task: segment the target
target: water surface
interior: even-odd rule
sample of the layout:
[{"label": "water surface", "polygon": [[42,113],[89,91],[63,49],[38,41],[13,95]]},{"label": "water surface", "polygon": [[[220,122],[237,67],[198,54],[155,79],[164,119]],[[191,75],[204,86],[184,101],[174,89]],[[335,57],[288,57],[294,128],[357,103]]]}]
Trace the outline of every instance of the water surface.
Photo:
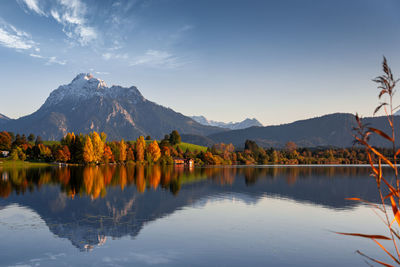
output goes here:
[{"label": "water surface", "polygon": [[378,200],[377,189],[368,167],[220,167],[191,169],[133,166],[120,167],[110,166],[106,167],[64,167],[0,169],[0,265],[6,266],[236,266],[367,266],[363,258],[354,252],[359,249],[371,256],[388,260],[370,240],[336,235],[334,231],[386,234],[385,229],[380,221],[368,207],[346,200],[345,197],[359,197],[374,202]]}]

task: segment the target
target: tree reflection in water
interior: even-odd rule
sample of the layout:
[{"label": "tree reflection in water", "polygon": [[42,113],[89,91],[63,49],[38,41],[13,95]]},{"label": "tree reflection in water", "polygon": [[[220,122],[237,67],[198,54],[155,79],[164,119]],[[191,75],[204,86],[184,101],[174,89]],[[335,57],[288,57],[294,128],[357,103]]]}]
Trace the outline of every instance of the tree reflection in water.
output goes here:
[{"label": "tree reflection in water", "polygon": [[110,165],[104,166],[68,167],[26,168],[16,168],[0,169],[0,197],[6,198],[13,192],[18,195],[38,190],[45,185],[59,185],[62,192],[73,199],[76,195],[89,196],[93,199],[106,196],[107,188],[119,186],[122,191],[128,186],[135,186],[138,192],[143,193],[147,190],[156,190],[160,188],[169,190],[172,194],[177,195],[183,184],[209,179],[220,185],[232,185],[237,177],[244,177],[246,185],[254,185],[260,178],[269,179],[284,176],[288,185],[294,185],[298,179],[306,179],[313,176],[336,177],[351,177],[363,175],[368,176],[369,172],[368,168],[339,167],[335,166],[329,167],[237,167],[186,168],[182,167],[151,165],[153,166],[133,165],[120,166]]},{"label": "tree reflection in water", "polygon": [[247,203],[254,203],[264,196],[292,199],[298,202],[304,202],[336,209],[347,209],[355,206],[355,202],[345,201],[346,197],[355,196],[372,201],[377,201],[375,180],[370,177],[368,167],[257,167],[259,166],[192,168],[154,165],[150,166],[134,165],[116,166],[112,164],[102,166],[29,168],[0,168],[0,207],[15,204],[33,209],[45,221],[51,232],[60,237],[69,239],[73,245],[83,251],[88,251],[106,242],[106,237],[119,238],[128,235],[135,238],[145,223],[162,217],[195,203],[202,203],[203,199],[226,198],[240,199]]}]

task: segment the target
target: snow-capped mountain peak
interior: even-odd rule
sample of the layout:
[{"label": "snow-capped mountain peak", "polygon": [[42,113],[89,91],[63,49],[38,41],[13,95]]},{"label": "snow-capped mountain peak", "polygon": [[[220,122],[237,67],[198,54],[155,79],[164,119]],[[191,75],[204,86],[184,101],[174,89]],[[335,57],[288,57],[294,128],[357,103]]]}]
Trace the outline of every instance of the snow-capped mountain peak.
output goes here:
[{"label": "snow-capped mountain peak", "polygon": [[56,105],[62,101],[67,100],[77,103],[84,100],[97,96],[102,97],[106,97],[115,98],[121,96],[127,98],[131,101],[135,102],[140,101],[145,101],[144,97],[141,94],[136,87],[125,88],[120,86],[113,86],[109,88],[103,80],[96,78],[90,73],[80,73],[73,79],[71,83],[64,85],[59,86],[57,89],[52,92],[48,98],[43,106],[45,108]]},{"label": "snow-capped mountain peak", "polygon": [[240,122],[230,122],[228,123],[210,120],[206,118],[203,116],[191,116],[192,119],[199,123],[203,125],[220,127],[230,129],[232,130],[243,129],[254,126],[261,127],[263,126],[257,119],[253,118],[252,119],[248,118]]},{"label": "snow-capped mountain peak", "polygon": [[78,87],[81,87],[86,85],[87,84],[91,87],[96,87],[98,88],[107,87],[107,84],[102,80],[94,77],[92,74],[88,73],[80,73],[75,77],[71,83]]}]

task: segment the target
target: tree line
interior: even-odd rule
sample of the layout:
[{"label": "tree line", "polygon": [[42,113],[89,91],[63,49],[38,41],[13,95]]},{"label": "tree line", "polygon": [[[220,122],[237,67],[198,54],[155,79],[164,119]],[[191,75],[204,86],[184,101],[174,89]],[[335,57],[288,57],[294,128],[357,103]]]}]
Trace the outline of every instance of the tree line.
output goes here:
[{"label": "tree line", "polygon": [[[255,141],[245,140],[244,149],[237,149],[231,144],[218,143],[210,147],[205,151],[192,150],[188,148],[184,152],[180,146],[181,138],[178,132],[174,130],[160,141],[152,140],[150,136],[145,137],[141,136],[133,141],[107,141],[107,134],[94,132],[85,135],[81,134],[68,133],[60,142],[50,142],[46,145],[40,136],[35,137],[32,133],[27,137],[23,134],[14,134],[6,131],[0,132],[0,151],[10,151],[9,158],[13,160],[26,160],[38,162],[52,162],[86,164],[105,164],[114,163],[118,164],[133,163],[140,163],[172,165],[175,159],[193,159],[196,165],[227,165],[242,164],[246,165],[265,164],[282,164],[286,165],[309,164],[368,164],[368,159],[364,150],[358,147],[346,148],[298,148],[294,142],[288,142],[284,149],[265,148],[259,147]],[[385,155],[391,152],[380,147],[379,151]]]}]

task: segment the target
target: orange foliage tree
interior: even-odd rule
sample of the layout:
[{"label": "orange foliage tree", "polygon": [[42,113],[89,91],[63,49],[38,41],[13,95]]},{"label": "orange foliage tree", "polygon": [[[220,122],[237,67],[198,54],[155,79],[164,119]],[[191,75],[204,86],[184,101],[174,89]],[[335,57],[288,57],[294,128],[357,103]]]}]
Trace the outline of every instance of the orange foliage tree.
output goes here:
[{"label": "orange foliage tree", "polygon": [[111,149],[108,145],[105,145],[104,148],[103,161],[106,163],[110,162],[112,158],[113,155]]},{"label": "orange foliage tree", "polygon": [[157,162],[158,160],[161,156],[161,152],[158,144],[157,141],[154,140],[148,147],[147,150],[147,154],[150,159],[147,159],[152,162]]}]

